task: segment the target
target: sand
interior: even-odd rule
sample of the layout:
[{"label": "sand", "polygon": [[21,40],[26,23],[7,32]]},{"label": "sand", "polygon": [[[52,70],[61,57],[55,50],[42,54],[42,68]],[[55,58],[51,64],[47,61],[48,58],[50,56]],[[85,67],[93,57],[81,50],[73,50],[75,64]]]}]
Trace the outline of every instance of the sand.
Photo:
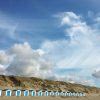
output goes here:
[{"label": "sand", "polygon": [[98,96],[92,96],[78,97],[50,97],[52,96],[44,97],[30,97],[32,96],[26,97],[14,97],[16,96],[8,97],[4,97],[6,96],[0,97],[0,100],[100,100],[100,95]]}]

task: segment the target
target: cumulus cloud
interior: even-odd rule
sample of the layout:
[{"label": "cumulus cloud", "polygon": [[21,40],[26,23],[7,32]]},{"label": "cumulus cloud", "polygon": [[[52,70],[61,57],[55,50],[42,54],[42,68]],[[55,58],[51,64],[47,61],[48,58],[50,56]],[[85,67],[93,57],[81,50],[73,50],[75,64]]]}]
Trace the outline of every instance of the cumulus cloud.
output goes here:
[{"label": "cumulus cloud", "polygon": [[47,60],[46,61],[45,57],[43,57],[45,53],[44,51],[40,49],[35,50],[34,51],[31,47],[26,41],[24,44],[16,44],[12,47],[9,49],[8,54],[13,56],[13,60],[12,61],[9,65],[6,70],[8,72],[7,74],[17,75],[28,76],[46,77],[46,74],[51,72],[53,64]]},{"label": "cumulus cloud", "polygon": [[30,44],[26,42],[22,44],[16,44],[12,46],[12,47],[5,51],[3,50],[0,51],[0,74],[10,75],[25,76],[29,77],[32,76],[44,78],[46,78],[50,77],[50,75],[54,74],[52,73],[52,69],[54,66],[53,62],[52,62],[48,59],[46,59],[45,54],[45,53],[42,49],[38,49],[36,50],[32,49],[30,45],[28,45]]},{"label": "cumulus cloud", "polygon": [[4,65],[0,64],[0,75],[5,75],[6,69]]},{"label": "cumulus cloud", "polygon": [[5,64],[9,63],[10,59],[10,58],[6,53],[5,51],[1,50],[0,51],[0,64]]}]

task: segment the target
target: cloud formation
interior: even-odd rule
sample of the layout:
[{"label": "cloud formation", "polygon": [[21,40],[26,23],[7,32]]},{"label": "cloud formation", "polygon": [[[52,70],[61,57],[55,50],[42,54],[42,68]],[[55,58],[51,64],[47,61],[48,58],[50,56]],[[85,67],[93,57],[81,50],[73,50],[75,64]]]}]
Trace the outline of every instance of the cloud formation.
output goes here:
[{"label": "cloud formation", "polygon": [[[99,33],[100,31],[98,27],[98,22],[94,21],[95,22],[91,25],[92,24],[88,24],[87,20],[85,20],[84,21],[83,16],[75,14],[76,13],[70,12],[63,12],[65,13],[61,13],[56,16],[60,21],[60,25],[61,29],[63,27],[65,28],[64,33],[65,31],[65,39],[52,41],[50,40],[43,41],[39,49],[32,49],[32,48],[29,43],[25,42],[21,44],[15,43],[12,47],[5,51],[6,50],[1,50],[0,53],[0,73],[3,74],[11,75],[30,76],[34,76],[38,77],[51,79],[58,80],[68,81],[73,83],[92,84],[93,84],[94,86],[95,82],[92,76],[98,77],[100,72],[99,71],[92,74],[93,71],[99,68],[100,64],[100,47],[99,45],[100,41],[100,37]],[[66,72],[66,75],[65,73],[61,75],[61,74],[56,72],[55,70],[60,68],[61,69],[67,69],[74,68],[81,69],[78,73],[72,70],[72,72],[71,74]]]},{"label": "cloud formation", "polygon": [[12,47],[9,49],[8,53],[13,56],[13,60],[12,61],[9,65],[6,70],[9,74],[16,75],[26,76],[30,77],[28,76],[33,76],[42,77],[42,78],[46,77],[46,74],[50,73],[52,69],[53,64],[47,60],[46,61],[45,57],[43,57],[45,53],[44,51],[40,49],[35,50],[34,51],[31,47],[26,41],[24,44],[16,44]]},{"label": "cloud formation", "polygon": [[[64,12],[66,13],[61,13],[61,14],[57,16],[61,21],[61,27],[65,26],[65,35],[68,36],[69,36],[69,38],[65,37],[67,38],[63,40],[51,41],[47,41],[42,45],[42,49],[45,49],[52,58],[54,58],[53,60],[55,61],[55,58],[57,62],[57,66],[62,68],[63,67],[67,68],[76,67],[87,68],[98,67],[100,61],[99,57],[100,53],[99,55],[100,48],[99,50],[99,44],[98,44],[100,40],[99,39],[99,30],[92,26],[93,25],[89,25],[81,18],[83,17],[75,14],[76,13],[70,12]],[[97,60],[94,59],[96,58]]]},{"label": "cloud formation", "polygon": [[1,50],[0,51],[0,64],[6,65],[5,64],[9,63],[10,59],[10,58],[6,53],[5,51]]},{"label": "cloud formation", "polygon": [[[87,83],[95,83],[93,78],[92,77],[92,73],[94,70],[99,68],[100,62],[100,45],[99,47],[100,39],[100,35],[99,33],[100,31],[98,27],[99,26],[98,22],[95,21],[98,17],[96,18],[94,18],[94,22],[95,23],[89,24],[87,20],[84,20],[83,16],[79,15],[74,14],[76,13],[70,12],[63,12],[65,13],[60,13],[60,14],[56,16],[61,21],[60,26],[63,27],[63,25],[65,29],[64,33],[65,32],[66,39],[62,40],[52,41],[47,41],[42,45],[42,49],[46,50],[51,59],[52,57],[53,59],[53,60],[56,64],[57,68],[79,68],[83,69],[78,73],[77,72],[77,76],[76,80],[75,78],[72,78],[70,79],[74,81],[72,82]],[[84,80],[80,78],[79,80],[78,76],[79,78],[80,76],[84,78]],[[68,75],[64,75],[66,80]],[[76,72],[72,72],[75,73],[76,73]],[[67,38],[68,37],[70,38]]]}]

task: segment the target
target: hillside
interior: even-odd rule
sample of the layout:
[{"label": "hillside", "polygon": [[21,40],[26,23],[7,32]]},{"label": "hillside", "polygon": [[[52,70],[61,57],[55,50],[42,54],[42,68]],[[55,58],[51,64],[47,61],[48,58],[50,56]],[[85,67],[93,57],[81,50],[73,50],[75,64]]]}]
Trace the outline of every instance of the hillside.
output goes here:
[{"label": "hillside", "polygon": [[41,90],[39,89],[43,90],[47,90],[60,91],[64,91],[77,92],[92,93],[100,93],[100,88],[93,87],[81,85],[79,84],[66,83],[66,82],[59,81],[43,80],[39,78],[32,77],[28,78],[30,77],[24,77],[12,76],[8,76],[0,75],[0,88],[3,89],[8,89],[8,88],[13,90],[14,89],[30,89]]}]

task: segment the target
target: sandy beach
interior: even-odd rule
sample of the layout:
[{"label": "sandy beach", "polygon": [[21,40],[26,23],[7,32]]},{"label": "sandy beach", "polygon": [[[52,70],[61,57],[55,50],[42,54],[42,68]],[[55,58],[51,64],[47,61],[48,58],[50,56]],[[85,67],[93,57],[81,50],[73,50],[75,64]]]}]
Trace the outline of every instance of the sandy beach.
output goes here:
[{"label": "sandy beach", "polygon": [[45,97],[41,96],[43,97],[30,97],[32,96],[26,97],[16,97],[14,96],[10,97],[6,97],[4,96],[0,97],[0,100],[100,100],[100,95],[96,96],[92,96],[78,97],[50,97],[52,96]]}]

